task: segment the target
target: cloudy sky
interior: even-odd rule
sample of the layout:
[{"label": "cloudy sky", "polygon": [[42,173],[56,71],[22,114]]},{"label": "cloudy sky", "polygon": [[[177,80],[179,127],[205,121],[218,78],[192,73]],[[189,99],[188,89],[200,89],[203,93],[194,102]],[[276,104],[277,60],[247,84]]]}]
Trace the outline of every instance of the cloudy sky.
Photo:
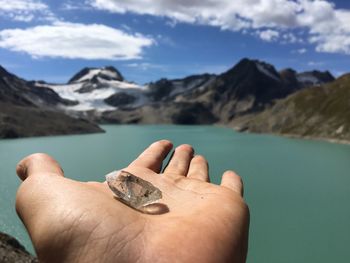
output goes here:
[{"label": "cloudy sky", "polygon": [[201,73],[220,73],[230,68],[242,58],[247,57],[266,61],[280,69],[291,67],[299,71],[316,69],[329,70],[336,76],[350,71],[350,1],[346,0],[161,0],[65,0],[61,1],[47,0],[0,0],[0,64],[12,72],[27,79],[40,79],[50,82],[65,82],[82,67],[96,67],[112,65],[119,69],[128,80],[143,83],[156,80],[162,77],[175,78]]}]

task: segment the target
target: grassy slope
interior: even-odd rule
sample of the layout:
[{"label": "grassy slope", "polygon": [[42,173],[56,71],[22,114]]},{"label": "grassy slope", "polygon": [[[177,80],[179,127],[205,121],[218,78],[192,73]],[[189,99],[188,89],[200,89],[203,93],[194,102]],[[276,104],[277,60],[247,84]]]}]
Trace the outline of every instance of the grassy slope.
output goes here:
[{"label": "grassy slope", "polygon": [[341,77],[332,83],[323,86],[303,90],[277,102],[273,107],[259,114],[243,119],[235,121],[234,125],[238,125],[249,131],[255,132],[288,134],[300,136],[304,136],[328,138],[343,140],[350,140],[350,73]]}]

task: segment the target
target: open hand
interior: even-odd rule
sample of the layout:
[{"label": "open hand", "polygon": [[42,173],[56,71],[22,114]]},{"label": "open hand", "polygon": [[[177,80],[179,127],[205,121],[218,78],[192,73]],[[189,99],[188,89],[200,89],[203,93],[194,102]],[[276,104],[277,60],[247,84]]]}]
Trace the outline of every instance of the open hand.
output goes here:
[{"label": "open hand", "polygon": [[220,186],[209,183],[208,166],[203,156],[193,156],[192,146],[182,145],[176,148],[173,156],[165,170],[160,174],[163,161],[172,148],[171,142],[163,140],[152,144],[124,170],[150,182],[162,191],[163,195],[161,202],[167,205],[169,212],[159,215],[150,215],[141,213],[116,200],[106,182],[79,182],[64,177],[62,169],[56,161],[46,154],[36,154],[26,157],[17,165],[17,173],[23,181],[17,193],[16,208],[30,235],[40,261],[45,262],[213,262],[245,262],[247,250],[249,218],[248,208],[242,198],[243,188],[241,178],[230,170],[223,174]]}]

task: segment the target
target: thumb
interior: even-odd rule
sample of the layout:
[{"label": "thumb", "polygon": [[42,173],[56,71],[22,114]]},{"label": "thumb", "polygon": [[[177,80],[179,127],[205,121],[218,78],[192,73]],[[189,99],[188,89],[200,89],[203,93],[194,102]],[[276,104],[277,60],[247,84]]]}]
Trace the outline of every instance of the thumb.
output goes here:
[{"label": "thumb", "polygon": [[17,165],[16,169],[17,175],[21,178],[22,182],[30,176],[39,175],[39,174],[52,175],[64,176],[63,170],[62,169],[56,160],[55,160],[50,156],[46,154],[41,153],[37,153],[28,156],[20,161]]},{"label": "thumb", "polygon": [[50,203],[50,198],[54,193],[54,187],[59,187],[59,181],[66,180],[63,177],[63,171],[57,161],[48,155],[47,154],[37,153],[29,156],[20,161],[17,166],[16,169],[17,174],[23,181],[17,192],[16,199],[16,209],[19,216],[30,232],[31,232],[31,227],[38,222],[38,217],[45,211],[52,206]]}]

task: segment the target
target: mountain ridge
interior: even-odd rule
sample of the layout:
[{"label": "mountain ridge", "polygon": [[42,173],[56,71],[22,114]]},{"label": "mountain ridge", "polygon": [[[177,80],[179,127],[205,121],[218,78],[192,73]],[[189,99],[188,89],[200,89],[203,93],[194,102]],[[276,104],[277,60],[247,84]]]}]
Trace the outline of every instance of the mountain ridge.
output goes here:
[{"label": "mountain ridge", "polygon": [[[272,107],[279,101],[297,92],[314,88],[321,88],[324,84],[333,82],[335,78],[327,71],[322,72],[316,70],[304,72],[298,72],[289,68],[279,71],[271,64],[261,61],[244,58],[228,70],[220,74],[200,74],[174,79],[161,79],[157,81],[148,83],[143,86],[128,82],[117,69],[111,66],[99,68],[84,68],[78,72],[65,84],[50,84],[38,81],[24,82],[32,93],[29,98],[40,97],[41,103],[29,100],[36,107],[42,109],[50,105],[54,111],[76,118],[85,118],[91,122],[115,124],[131,123],[156,124],[162,123],[181,124],[220,124],[232,126],[241,130],[248,129],[247,120]],[[0,102],[1,95],[5,89],[0,89]],[[0,74],[4,71],[0,69]]]},{"label": "mountain ridge", "polygon": [[52,135],[102,132],[103,130],[96,125],[84,119],[71,117],[56,109],[56,105],[70,105],[73,103],[62,98],[51,89],[39,87],[35,86],[33,82],[29,82],[17,77],[1,67],[0,70],[0,138],[15,138],[33,136],[39,136]]},{"label": "mountain ridge", "polygon": [[260,133],[269,133],[299,137],[337,140],[342,141],[350,141],[350,116],[347,114],[350,110],[350,74],[345,74],[334,81],[319,87],[315,87],[299,91],[289,96],[278,101],[271,107],[263,111],[256,115],[235,120],[232,124],[238,130]]},{"label": "mountain ridge", "polygon": [[[210,74],[193,75],[182,78],[174,79],[161,79],[157,81],[148,83],[143,86],[128,82],[124,78],[104,79],[99,76],[101,70],[107,70],[112,68],[112,72],[107,73],[107,75],[117,72],[121,75],[119,71],[111,67],[95,68],[85,68],[75,74],[67,84],[59,85],[47,85],[45,86],[52,89],[66,99],[80,103],[80,106],[66,107],[69,110],[80,110],[84,111],[89,110],[103,111],[118,110],[118,108],[136,108],[148,104],[157,103],[160,101],[190,101],[194,99],[191,92],[199,96],[212,96],[212,101],[217,101],[219,97],[226,99],[218,93],[225,92],[228,100],[235,96],[235,100],[240,100],[245,97],[254,96],[254,101],[251,107],[258,108],[258,104],[265,104],[276,98],[283,97],[292,92],[311,85],[297,80],[298,75],[306,73],[295,73],[295,82],[288,82],[271,64],[256,60],[251,60],[246,58],[238,62],[235,66],[223,73],[218,75]],[[84,104],[85,97],[79,95],[78,93],[84,93],[94,95],[98,101]],[[218,91],[212,90],[212,94],[203,95],[210,85],[214,85]],[[322,76],[323,72],[315,71],[308,74],[317,74]],[[95,70],[94,74],[90,73]]]}]

